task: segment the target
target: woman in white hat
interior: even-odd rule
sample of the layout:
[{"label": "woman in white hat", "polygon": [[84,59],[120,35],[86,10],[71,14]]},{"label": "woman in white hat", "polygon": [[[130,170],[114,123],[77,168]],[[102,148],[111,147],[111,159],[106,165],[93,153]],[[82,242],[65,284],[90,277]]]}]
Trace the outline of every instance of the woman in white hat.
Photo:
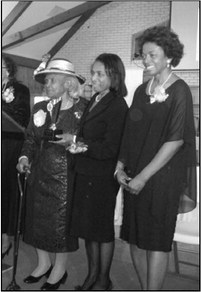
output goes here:
[{"label": "woman in white hat", "polygon": [[[55,290],[59,288],[60,284],[65,282],[67,275],[66,269],[67,253],[78,249],[78,240],[68,235],[68,227],[71,208],[72,195],[68,192],[69,182],[69,177],[67,174],[67,169],[69,162],[68,155],[64,147],[53,143],[57,138],[57,133],[61,133],[70,132],[75,135],[82,114],[86,104],[86,100],[79,97],[79,82],[83,84],[84,80],[80,75],[76,74],[72,63],[64,59],[51,59],[47,65],[44,61],[34,72],[34,77],[36,81],[44,84],[46,93],[50,100],[40,102],[34,105],[30,122],[26,134],[26,138],[17,167],[20,172],[30,172],[27,180],[26,211],[24,241],[36,248],[38,258],[38,262],[37,266],[31,274],[23,280],[26,284],[37,283],[44,275],[48,278],[41,288],[41,290]],[[55,253],[55,260],[53,265],[51,262],[51,258],[48,252]]]}]

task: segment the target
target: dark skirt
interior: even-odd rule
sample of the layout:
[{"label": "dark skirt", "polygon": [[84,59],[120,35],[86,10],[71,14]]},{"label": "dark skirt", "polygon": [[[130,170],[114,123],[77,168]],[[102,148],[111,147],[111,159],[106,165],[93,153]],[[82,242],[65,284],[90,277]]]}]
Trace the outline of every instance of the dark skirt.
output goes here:
[{"label": "dark skirt", "polygon": [[78,238],[71,237],[68,230],[72,203],[72,193],[69,189],[68,186],[70,178],[67,171],[67,158],[65,148],[48,142],[43,144],[43,148],[39,151],[38,151],[31,169],[31,173],[28,178],[27,183],[26,205],[26,209],[24,237],[24,241],[36,248],[50,252],[55,253],[70,252],[78,249]]},{"label": "dark skirt", "polygon": [[116,201],[116,197],[118,192],[119,186],[113,177],[97,176],[87,176],[80,174],[76,175],[75,183],[73,211],[71,230],[72,235],[92,241],[101,242],[110,242],[114,240],[114,213]]},{"label": "dark skirt", "polygon": [[121,229],[120,238],[126,241],[131,244],[137,245],[139,248],[147,250],[156,251],[170,252],[171,250],[177,217],[178,203],[171,203],[167,198],[165,204],[158,206],[158,210],[161,210],[161,212],[153,212],[152,207],[153,202],[150,193],[145,192],[137,196],[124,191],[124,197],[123,220]]}]

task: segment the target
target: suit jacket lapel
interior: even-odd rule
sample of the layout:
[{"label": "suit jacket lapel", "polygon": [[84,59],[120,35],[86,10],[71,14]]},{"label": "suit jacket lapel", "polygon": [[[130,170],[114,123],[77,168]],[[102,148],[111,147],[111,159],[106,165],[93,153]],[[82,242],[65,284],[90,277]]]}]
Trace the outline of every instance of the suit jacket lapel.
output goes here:
[{"label": "suit jacket lapel", "polygon": [[84,115],[83,120],[87,121],[95,117],[103,112],[108,106],[108,104],[116,97],[112,94],[114,93],[109,92],[109,93],[105,95],[97,105],[90,111],[89,110],[91,107],[95,99],[95,97],[93,98],[88,107],[86,113],[86,115]]},{"label": "suit jacket lapel", "polygon": [[90,101],[87,106],[81,118],[81,122],[83,120],[85,120],[85,118],[89,113],[89,111],[91,107],[94,102],[97,95],[98,94],[95,94]]}]

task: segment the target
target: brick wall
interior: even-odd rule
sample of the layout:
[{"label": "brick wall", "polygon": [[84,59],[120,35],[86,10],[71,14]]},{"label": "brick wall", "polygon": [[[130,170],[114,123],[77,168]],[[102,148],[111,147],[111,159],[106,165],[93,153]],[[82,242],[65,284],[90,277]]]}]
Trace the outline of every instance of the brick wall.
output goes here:
[{"label": "brick wall", "polygon": [[[131,61],[132,39],[132,35],[152,26],[169,20],[170,14],[170,5],[169,1],[144,2],[124,1],[110,3],[98,9],[94,14],[63,47],[57,54],[55,57],[66,57],[74,63],[76,71],[86,77],[89,82],[90,78],[90,67],[96,56],[97,56],[101,53],[105,52],[118,54],[122,59],[127,70],[133,69],[134,80],[137,80],[130,91],[130,99],[132,99],[133,91],[139,84],[139,78],[141,81],[141,76],[139,77],[139,68]],[[199,72],[198,71],[179,71],[176,73],[191,86],[199,86]]]},{"label": "brick wall", "polygon": [[179,77],[187,82],[189,86],[198,86],[199,84],[199,72],[198,70],[195,70],[191,71],[177,71],[175,72]]},{"label": "brick wall", "polygon": [[57,54],[55,57],[66,57],[74,63],[77,72],[84,75],[88,80],[90,77],[90,66],[94,59],[101,53],[105,52],[118,54],[122,59],[127,69],[134,66],[131,61],[131,49],[132,35],[149,27],[168,20],[169,19],[170,5],[168,1],[154,2],[136,2],[132,1],[126,2],[116,2],[110,3],[98,9],[95,13],[68,42]]}]

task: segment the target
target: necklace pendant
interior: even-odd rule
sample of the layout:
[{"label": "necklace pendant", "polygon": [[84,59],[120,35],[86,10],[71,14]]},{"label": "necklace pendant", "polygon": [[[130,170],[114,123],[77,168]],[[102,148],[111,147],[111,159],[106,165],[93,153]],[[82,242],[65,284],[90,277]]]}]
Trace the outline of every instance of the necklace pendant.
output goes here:
[{"label": "necklace pendant", "polygon": [[50,112],[52,112],[53,108],[53,104],[51,100],[47,105],[47,110]]}]

